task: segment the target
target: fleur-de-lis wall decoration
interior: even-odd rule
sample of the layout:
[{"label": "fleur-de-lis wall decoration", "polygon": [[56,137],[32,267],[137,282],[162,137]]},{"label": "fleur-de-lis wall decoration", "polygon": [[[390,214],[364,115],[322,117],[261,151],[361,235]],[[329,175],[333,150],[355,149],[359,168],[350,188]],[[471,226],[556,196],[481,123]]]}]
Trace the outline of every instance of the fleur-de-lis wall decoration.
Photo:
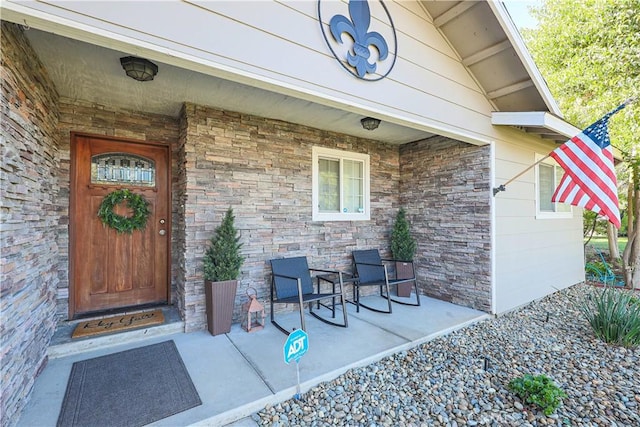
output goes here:
[{"label": "fleur-de-lis wall decoration", "polygon": [[[334,14],[329,21],[329,29],[333,42],[330,42],[324,29],[322,19],[321,0],[318,0],[318,10],[320,23],[328,45],[334,55],[345,69],[360,79],[373,81],[382,79],[389,73],[396,59],[397,42],[393,23],[386,7],[382,1],[378,0],[383,10],[387,15],[389,26],[379,22],[375,23],[383,28],[387,37],[391,37],[393,51],[390,52],[387,40],[381,33],[371,29],[372,19],[371,9],[367,0],[348,0],[348,17],[343,14],[336,14],[337,10],[333,9]],[[383,64],[389,56],[393,52],[393,60],[380,71],[378,66]],[[341,50],[336,46],[345,46],[339,56],[336,52]],[[377,57],[372,50],[377,50]],[[337,48],[332,47],[332,43]]]},{"label": "fleur-de-lis wall decoration", "polygon": [[342,34],[347,33],[353,38],[354,42],[352,49],[347,55],[348,64],[356,69],[357,73],[360,78],[364,77],[366,73],[374,73],[377,67],[375,63],[369,63],[370,55],[369,46],[373,46],[379,51],[379,60],[382,61],[386,59],[388,54],[388,49],[387,44],[383,36],[377,32],[368,32],[371,19],[369,6],[367,0],[350,0],[348,8],[351,20],[342,15],[337,15],[332,18],[330,22],[330,27],[332,35],[336,41],[343,43]]}]

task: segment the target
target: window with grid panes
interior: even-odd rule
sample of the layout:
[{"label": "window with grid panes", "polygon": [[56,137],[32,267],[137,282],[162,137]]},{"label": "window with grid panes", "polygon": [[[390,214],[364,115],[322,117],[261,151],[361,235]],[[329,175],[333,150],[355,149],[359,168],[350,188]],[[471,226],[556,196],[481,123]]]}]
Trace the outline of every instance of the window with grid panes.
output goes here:
[{"label": "window with grid panes", "polygon": [[370,219],[369,182],[369,156],[365,154],[355,153],[318,147],[314,147],[312,151],[313,171],[313,221],[366,220]]}]

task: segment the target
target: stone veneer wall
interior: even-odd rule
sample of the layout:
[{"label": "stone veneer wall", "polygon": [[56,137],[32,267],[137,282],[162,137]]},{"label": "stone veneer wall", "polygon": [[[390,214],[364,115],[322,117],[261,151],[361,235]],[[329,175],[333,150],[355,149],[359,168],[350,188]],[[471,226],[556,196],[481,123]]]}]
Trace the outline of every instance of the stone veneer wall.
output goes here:
[{"label": "stone veneer wall", "polygon": [[57,236],[62,205],[59,199],[60,187],[56,174],[59,166],[56,132],[58,117],[57,101],[58,95],[53,85],[19,26],[2,21],[1,78],[1,110],[2,134],[0,138],[0,188],[1,212],[0,245],[1,249],[0,336],[1,388],[0,425],[5,426],[15,425],[31,393],[36,377],[46,363],[47,348],[55,329],[55,295],[59,280],[58,270],[61,266]]},{"label": "stone veneer wall", "polygon": [[[68,228],[69,214],[70,166],[71,132],[117,137],[129,140],[145,141],[168,144],[172,149],[172,194],[178,172],[178,165],[175,160],[177,147],[179,123],[178,119],[168,116],[144,113],[111,107],[89,102],[76,101],[62,98],[60,102],[60,121],[58,129],[60,168],[58,179],[62,189],[59,202],[65,207],[62,216],[64,227],[59,230],[60,256],[64,262],[61,266],[58,293],[57,315],[61,319],[68,319],[69,285],[69,232]],[[172,277],[176,274],[174,270],[179,266],[176,261],[180,256],[181,248],[176,247],[175,242],[180,240],[175,225],[178,220],[176,213],[178,204],[175,195],[172,195]],[[171,280],[173,304],[175,302],[175,282]]]},{"label": "stone veneer wall", "polygon": [[492,310],[491,267],[490,146],[474,146],[444,137],[437,136],[426,140],[404,145],[400,148],[401,170],[401,197],[411,223],[411,229],[418,242],[418,250],[416,256],[417,276],[427,295],[443,300],[488,312]]},{"label": "stone veneer wall", "polygon": [[[179,134],[174,156],[174,161],[181,167],[177,168],[173,176],[173,198],[174,202],[173,209],[173,235],[174,239],[172,245],[175,249],[173,253],[172,280],[176,290],[176,304],[183,320],[188,317],[190,319],[194,318],[194,308],[196,305],[190,300],[194,297],[186,294],[186,236],[185,213],[185,206],[187,198],[187,163],[186,154],[187,134],[188,130],[187,125],[186,106],[183,104],[179,119]],[[186,330],[198,329],[190,326]]]},{"label": "stone veneer wall", "polygon": [[[381,248],[384,254],[388,253],[389,235],[398,206],[399,160],[399,147],[274,120],[187,104],[184,110],[181,139],[186,175],[183,182],[185,194],[185,270],[177,288],[184,289],[184,313],[187,331],[206,328],[205,316],[202,259],[209,240],[228,207],[233,207],[246,259],[242,268],[234,313],[234,322],[241,321],[241,305],[246,299],[245,293],[248,286],[256,287],[260,300],[267,306],[270,275],[269,260],[276,257],[306,255],[311,266],[351,269],[351,250],[358,248]],[[371,154],[371,221],[317,222],[311,221],[311,159],[313,145]]]}]

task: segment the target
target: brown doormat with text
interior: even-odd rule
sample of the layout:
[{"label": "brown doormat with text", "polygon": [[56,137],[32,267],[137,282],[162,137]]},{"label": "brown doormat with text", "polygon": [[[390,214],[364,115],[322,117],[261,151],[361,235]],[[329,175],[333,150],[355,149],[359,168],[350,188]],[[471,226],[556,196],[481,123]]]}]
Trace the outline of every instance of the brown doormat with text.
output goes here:
[{"label": "brown doormat with text", "polygon": [[102,319],[95,319],[79,323],[72,334],[72,338],[78,338],[103,334],[116,332],[144,327],[164,323],[164,317],[161,310],[154,310],[145,312],[120,315]]}]

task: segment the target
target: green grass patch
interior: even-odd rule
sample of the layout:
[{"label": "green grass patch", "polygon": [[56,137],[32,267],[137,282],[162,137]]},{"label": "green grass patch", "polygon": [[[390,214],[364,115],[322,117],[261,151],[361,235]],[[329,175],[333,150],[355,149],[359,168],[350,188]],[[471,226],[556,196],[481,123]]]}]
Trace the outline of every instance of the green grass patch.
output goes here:
[{"label": "green grass patch", "polygon": [[[597,237],[593,236],[590,240],[588,244],[602,251],[608,251],[608,239],[605,237]],[[622,253],[627,243],[628,239],[627,237],[618,237],[618,245],[620,253]]]}]

